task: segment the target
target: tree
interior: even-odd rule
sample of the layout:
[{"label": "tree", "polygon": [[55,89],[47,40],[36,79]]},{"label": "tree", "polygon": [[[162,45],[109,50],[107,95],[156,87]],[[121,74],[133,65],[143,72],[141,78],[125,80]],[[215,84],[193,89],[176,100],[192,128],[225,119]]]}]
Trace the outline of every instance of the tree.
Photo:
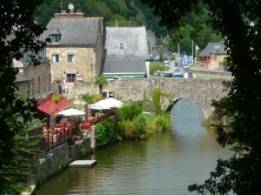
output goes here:
[{"label": "tree", "polygon": [[91,95],[88,93],[81,95],[82,99],[87,103],[85,104],[92,104],[102,99],[103,98],[99,95]]},{"label": "tree", "polygon": [[21,0],[12,0],[8,1],[1,1],[0,6],[0,27],[1,31],[0,36],[0,84],[0,143],[0,194],[11,194],[18,193],[13,191],[19,183],[14,178],[21,176],[21,171],[15,169],[20,166],[17,154],[16,136],[24,130],[24,126],[30,119],[31,115],[27,108],[29,106],[20,98],[16,98],[17,94],[17,89],[14,83],[17,71],[12,66],[12,61],[14,58],[18,59],[22,57],[23,53],[21,52],[21,48],[24,48],[25,52],[29,50],[36,54],[43,44],[35,39],[39,36],[43,29],[35,23],[33,17],[35,9],[41,1],[37,0],[33,1],[28,4]]},{"label": "tree", "polygon": [[175,26],[170,32],[171,38],[171,48],[175,51],[177,51],[177,45],[180,44],[180,48],[181,52],[185,52],[187,54],[191,54],[191,47],[192,41],[193,39],[194,43],[202,49],[209,43],[207,42],[215,42],[222,41],[223,39],[216,30],[213,29],[209,24],[210,17],[208,15],[209,12],[206,10],[208,9],[201,5],[202,9],[202,10],[197,12],[199,13],[197,15],[194,10],[192,13],[189,13],[182,17],[179,26]]},{"label": "tree", "polygon": [[[257,1],[247,0],[243,1],[237,0],[205,0],[203,1],[210,11],[211,20],[212,26],[221,32],[226,39],[225,43],[230,56],[228,60],[228,68],[234,77],[233,81],[228,83],[229,89],[228,95],[218,102],[214,104],[224,110],[230,121],[228,129],[220,125],[217,132],[218,136],[218,142],[223,146],[229,145],[233,147],[234,154],[229,160],[218,160],[216,169],[211,174],[210,179],[206,180],[204,184],[200,185],[196,184],[189,186],[189,190],[204,194],[208,192],[212,194],[227,194],[231,191],[239,195],[256,194],[259,192],[260,170],[261,161],[260,157],[261,143],[260,119],[261,115],[261,51],[260,47],[261,41],[261,16],[260,12],[261,8],[261,1]],[[155,8],[155,12],[162,16],[162,21],[169,26],[177,25],[181,16],[193,9],[197,11],[202,4],[200,0],[189,0],[185,1],[179,0],[168,0],[159,2],[155,0],[143,0]]]},{"label": "tree", "polygon": [[103,75],[98,75],[100,76],[96,76],[94,79],[95,86],[96,84],[99,88],[99,93],[102,94],[103,86],[107,85],[108,83],[107,78]]},{"label": "tree", "polygon": [[[145,5],[139,0],[93,0],[79,0],[73,1],[76,10],[81,10],[85,15],[90,16],[97,16],[105,18],[105,22],[107,26],[114,26],[117,20],[118,26],[136,26],[145,25],[147,28],[152,30],[158,37],[166,35],[166,28],[159,23],[159,17],[154,16],[152,9]],[[60,12],[61,7],[60,0],[43,0],[43,3],[37,8],[36,17],[37,22],[41,24],[46,25],[51,18],[55,13]],[[66,10],[68,4],[72,2],[71,0],[63,0],[63,9]]]}]

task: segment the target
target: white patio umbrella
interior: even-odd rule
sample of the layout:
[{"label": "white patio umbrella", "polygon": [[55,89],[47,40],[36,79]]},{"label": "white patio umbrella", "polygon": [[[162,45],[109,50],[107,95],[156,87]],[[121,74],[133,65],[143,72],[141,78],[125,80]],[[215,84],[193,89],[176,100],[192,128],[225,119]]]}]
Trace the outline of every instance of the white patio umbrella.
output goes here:
[{"label": "white patio umbrella", "polygon": [[97,105],[98,101],[97,103],[88,105],[88,108],[92,110],[107,110],[111,108],[111,107],[106,106],[98,104]]},{"label": "white patio umbrella", "polygon": [[116,99],[112,98],[106,98],[108,99],[104,99],[99,101],[94,104],[89,105],[89,107],[90,109],[101,110],[109,109],[114,108],[120,108],[122,106],[122,102]]},{"label": "white patio umbrella", "polygon": [[72,108],[70,108],[65,110],[64,110],[58,113],[57,114],[57,115],[70,116],[80,116],[85,115],[85,112],[83,111]]}]

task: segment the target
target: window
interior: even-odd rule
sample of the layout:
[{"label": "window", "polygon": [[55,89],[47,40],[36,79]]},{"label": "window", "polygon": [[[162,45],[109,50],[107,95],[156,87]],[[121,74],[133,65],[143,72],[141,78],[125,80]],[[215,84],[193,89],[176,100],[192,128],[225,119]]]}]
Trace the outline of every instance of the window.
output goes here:
[{"label": "window", "polygon": [[74,63],[75,61],[75,55],[73,54],[69,54],[68,53],[67,58],[68,63]]},{"label": "window", "polygon": [[69,82],[75,82],[76,78],[76,74],[67,74],[66,77],[66,81]]},{"label": "window", "polygon": [[122,43],[120,43],[120,49],[124,49],[124,44]]},{"label": "window", "polygon": [[59,61],[59,55],[57,54],[52,54],[52,62],[54,63],[58,63]]},{"label": "window", "polygon": [[51,34],[49,37],[50,43],[58,43],[59,42],[61,38],[61,34]]}]

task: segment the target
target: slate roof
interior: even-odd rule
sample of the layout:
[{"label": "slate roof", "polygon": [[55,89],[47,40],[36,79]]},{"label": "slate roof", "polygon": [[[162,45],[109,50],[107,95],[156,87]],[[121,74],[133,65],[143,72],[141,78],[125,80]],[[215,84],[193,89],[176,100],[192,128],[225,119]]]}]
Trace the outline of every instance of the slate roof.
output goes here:
[{"label": "slate roof", "polygon": [[227,53],[226,49],[225,51],[225,46],[223,42],[210,42],[202,51],[201,50],[200,57],[204,57],[209,56],[214,53],[217,54],[222,55],[226,55]]},{"label": "slate roof", "polygon": [[146,58],[148,55],[148,46],[147,39],[146,30],[144,26],[140,26],[142,27],[106,27],[106,40],[105,47],[107,50],[107,55],[111,58],[121,58],[137,56]]},{"label": "slate roof", "polygon": [[103,24],[103,18],[99,17],[85,17],[81,15],[76,17],[72,15],[73,16],[67,15],[56,15],[55,17],[50,20],[47,26],[47,28],[41,36],[41,39],[44,40],[50,35],[53,34],[61,33],[61,39],[58,44],[54,44],[57,45],[91,45],[91,46],[96,44],[96,40],[98,35],[98,28],[102,26]]},{"label": "slate roof", "polygon": [[120,58],[121,59],[111,58],[106,58],[105,62],[104,67],[103,73],[141,73],[146,73],[145,59],[143,58],[129,58],[124,59]]}]

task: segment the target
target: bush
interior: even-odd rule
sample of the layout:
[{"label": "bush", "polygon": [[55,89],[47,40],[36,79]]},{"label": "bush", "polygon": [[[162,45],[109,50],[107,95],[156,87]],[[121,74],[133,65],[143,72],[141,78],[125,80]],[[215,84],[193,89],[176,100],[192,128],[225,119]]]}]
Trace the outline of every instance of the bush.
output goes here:
[{"label": "bush", "polygon": [[162,71],[167,71],[169,68],[164,65],[164,63],[160,62],[151,62],[150,65],[150,69],[149,67],[150,73],[151,74]]},{"label": "bush", "polygon": [[156,124],[157,128],[161,130],[161,131],[165,131],[170,129],[171,127],[171,125],[170,116],[166,114],[162,114],[157,116],[155,122],[156,120]]},{"label": "bush", "polygon": [[117,123],[118,122],[113,119],[107,119],[107,120],[103,122],[96,125],[96,136],[97,146],[103,146],[116,142],[118,139],[119,133],[119,129]]},{"label": "bush", "polygon": [[136,127],[134,122],[130,120],[123,120],[119,122],[119,126],[121,134],[122,137],[126,139],[130,139],[137,138],[135,135],[135,131]]},{"label": "bush", "polygon": [[141,113],[142,113],[142,107],[136,103],[130,103],[123,105],[118,111],[118,113],[120,120],[132,120]]},{"label": "bush", "polygon": [[149,134],[164,131],[169,130],[171,127],[171,123],[170,118],[168,114],[163,114],[159,115],[152,115],[147,117],[147,125],[145,131]]},{"label": "bush", "polygon": [[153,110],[155,114],[159,114],[162,113],[161,102],[161,93],[160,89],[157,88],[153,90],[152,93],[152,98]]},{"label": "bush", "polygon": [[145,115],[143,114],[141,114],[134,119],[135,127],[135,134],[134,132],[135,137],[139,138],[143,138],[141,137],[145,136],[146,132],[145,130],[147,125],[147,121]]}]

